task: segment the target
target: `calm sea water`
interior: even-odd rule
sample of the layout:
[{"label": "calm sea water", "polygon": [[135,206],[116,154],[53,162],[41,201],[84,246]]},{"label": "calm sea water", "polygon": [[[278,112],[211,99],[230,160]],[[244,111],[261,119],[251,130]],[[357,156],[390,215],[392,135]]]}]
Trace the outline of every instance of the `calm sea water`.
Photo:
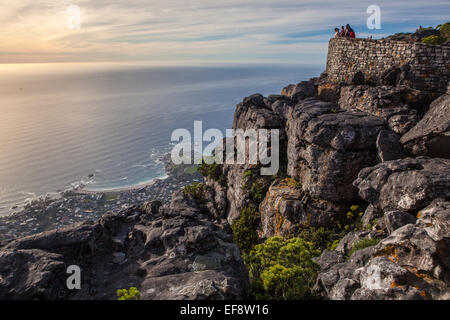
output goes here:
[{"label": "calm sea water", "polygon": [[192,131],[194,120],[203,120],[203,129],[216,128],[224,131],[231,126],[235,106],[244,97],[257,92],[266,95],[280,92],[283,86],[318,75],[323,67],[262,66],[158,67],[67,64],[63,65],[30,65],[19,68],[6,65],[0,73],[0,215],[7,214],[13,205],[50,192],[59,191],[83,182],[88,184],[87,189],[101,190],[134,185],[166,175],[159,157],[170,150],[170,135],[175,128],[186,128]]}]

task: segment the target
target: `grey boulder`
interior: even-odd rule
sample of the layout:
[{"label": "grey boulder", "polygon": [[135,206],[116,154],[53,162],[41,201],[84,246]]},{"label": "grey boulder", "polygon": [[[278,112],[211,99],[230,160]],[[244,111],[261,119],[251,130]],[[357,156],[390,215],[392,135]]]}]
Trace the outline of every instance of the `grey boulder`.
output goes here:
[{"label": "grey boulder", "polygon": [[416,211],[425,207],[431,203],[434,199],[439,198],[446,200],[450,200],[450,159],[419,157],[414,159],[410,158],[403,159],[384,162],[372,167],[365,168],[361,170],[353,185],[358,188],[360,197],[373,205],[376,209],[384,211],[395,210],[416,213]]},{"label": "grey boulder", "polygon": [[286,87],[282,89],[281,95],[289,97],[294,103],[296,103],[304,99],[317,96],[317,83],[316,85],[314,79],[313,79],[309,81],[303,81],[295,85],[289,85]]},{"label": "grey boulder", "polygon": [[385,119],[388,123],[390,129],[399,134],[403,134],[413,127],[419,120],[416,110],[401,101],[401,89],[396,87],[388,86],[378,86],[374,87],[365,85],[347,86],[341,89],[341,96],[339,102],[340,108],[347,110],[355,110],[362,111],[375,116]]},{"label": "grey boulder", "polygon": [[378,151],[378,155],[381,162],[400,159],[406,156],[402,145],[399,140],[399,136],[392,131],[388,130],[381,130],[377,137],[376,146]]},{"label": "grey boulder", "polygon": [[390,234],[397,229],[404,226],[405,225],[410,224],[414,224],[416,221],[416,219],[412,214],[400,211],[389,211],[384,213],[384,217],[387,229]]},{"label": "grey boulder", "polygon": [[303,190],[313,197],[331,201],[353,201],[356,197],[356,191],[352,185],[353,180],[357,177],[359,171],[363,168],[374,165],[377,161],[376,139],[379,132],[385,128],[385,122],[381,119],[361,112],[349,111],[340,111],[335,104],[310,99],[306,99],[292,109],[287,120],[287,126],[288,144],[287,148],[288,168],[288,175],[301,183]]},{"label": "grey boulder", "polygon": [[407,152],[414,156],[421,155],[426,155],[434,157],[450,158],[450,95],[447,94],[442,96],[431,103],[430,109],[419,123],[403,135],[400,141],[404,146]]}]

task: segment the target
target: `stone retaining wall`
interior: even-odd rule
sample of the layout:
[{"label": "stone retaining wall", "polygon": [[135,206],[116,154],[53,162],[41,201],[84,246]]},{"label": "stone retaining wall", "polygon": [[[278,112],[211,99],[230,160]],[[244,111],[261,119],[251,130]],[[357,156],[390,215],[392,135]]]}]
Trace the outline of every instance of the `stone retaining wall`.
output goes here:
[{"label": "stone retaining wall", "polygon": [[414,89],[445,93],[450,91],[449,81],[450,69],[450,46],[445,46],[417,43],[411,43],[403,41],[370,40],[366,39],[349,39],[339,38],[330,40],[329,45],[326,71],[330,80],[337,82],[345,81],[350,82],[354,74],[359,71],[363,72],[368,80],[379,83],[380,78],[384,71],[391,67],[409,64],[411,68],[411,74],[414,78],[412,88]]}]

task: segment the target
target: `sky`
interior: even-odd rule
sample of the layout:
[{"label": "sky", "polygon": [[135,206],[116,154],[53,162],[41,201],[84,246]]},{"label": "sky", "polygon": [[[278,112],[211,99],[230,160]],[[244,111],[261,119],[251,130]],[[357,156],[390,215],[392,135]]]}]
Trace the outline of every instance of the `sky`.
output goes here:
[{"label": "sky", "polygon": [[[355,30],[358,38],[371,36],[378,38],[398,32],[412,32],[419,26],[435,26],[446,21],[450,15],[450,0],[363,1],[309,0],[140,0],[0,0],[0,63],[97,62],[148,62],[157,64],[174,63],[274,63],[323,64],[326,56],[328,41],[333,35],[335,27],[349,23]],[[381,30],[369,30],[366,23],[369,16],[366,9],[372,4],[380,7]],[[76,10],[69,11],[69,7],[79,8],[80,25],[78,29]]]}]

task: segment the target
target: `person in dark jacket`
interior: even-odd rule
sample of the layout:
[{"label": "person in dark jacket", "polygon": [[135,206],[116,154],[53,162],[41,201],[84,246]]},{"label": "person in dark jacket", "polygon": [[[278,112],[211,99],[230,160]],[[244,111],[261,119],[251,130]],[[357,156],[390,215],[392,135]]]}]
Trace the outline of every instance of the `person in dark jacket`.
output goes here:
[{"label": "person in dark jacket", "polygon": [[351,25],[347,24],[345,30],[345,34],[344,36],[348,38],[355,38],[356,36],[356,35],[354,31],[350,26]]}]

